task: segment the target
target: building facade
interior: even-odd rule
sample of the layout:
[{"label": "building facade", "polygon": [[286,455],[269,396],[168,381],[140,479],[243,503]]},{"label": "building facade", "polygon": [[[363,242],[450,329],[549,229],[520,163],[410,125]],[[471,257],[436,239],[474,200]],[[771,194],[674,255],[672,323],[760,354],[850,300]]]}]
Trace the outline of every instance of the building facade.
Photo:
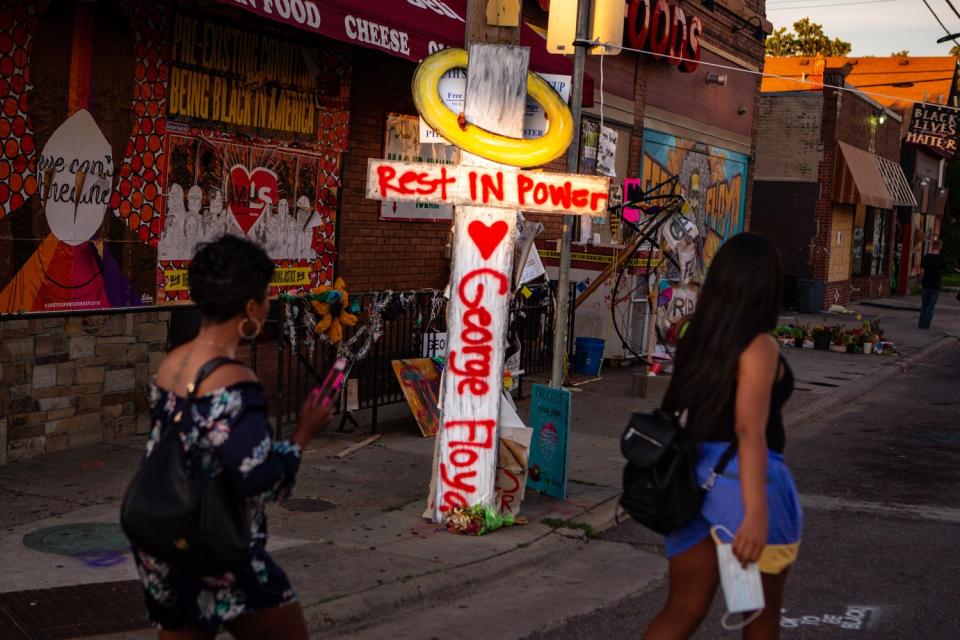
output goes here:
[{"label": "building facade", "polygon": [[913,208],[916,201],[900,166],[902,116],[864,95],[832,88],[850,86],[846,79],[851,67],[846,65],[821,68],[817,85],[805,85],[801,91],[766,85],[761,97],[752,229],[774,239],[782,251],[787,278],[787,303],[811,310],[846,304],[851,299],[887,296],[891,290],[891,279],[897,275],[894,261],[898,235],[896,210],[901,207]]},{"label": "building facade", "polygon": [[[364,197],[367,159],[389,157],[451,163],[454,151],[420,131],[409,90],[416,62],[442,47],[463,46],[467,0],[305,1],[291,4],[188,0],[160,3],[137,0],[1,0],[0,21],[0,267],[0,464],[143,431],[149,382],[168,345],[172,312],[188,303],[187,265],[198,243],[229,231],[260,241],[277,264],[272,293],[303,290],[343,275],[352,291],[442,289],[447,283],[451,211],[434,206],[374,202]],[[715,62],[755,71],[763,65],[763,3],[732,1],[681,9],[682,20],[655,23],[656,48],[674,39],[690,59],[696,40],[702,65],[681,70],[672,57],[632,52],[588,63],[585,122],[599,132],[600,121],[619,132],[612,163],[616,186],[629,177],[647,185],[664,171],[682,175],[681,189],[695,205],[689,212],[714,244],[747,225],[758,80],[751,74],[718,74],[704,63]],[[531,69],[546,75],[561,92],[572,71],[569,58],[547,54],[538,28],[546,25],[546,3],[526,2],[520,41],[531,48]],[[655,3],[631,1],[633,42],[639,42],[643,16],[657,8]],[[596,230],[610,248],[619,238],[602,224]],[[546,240],[557,236],[556,219],[543,218]],[[591,143],[583,144],[581,169],[589,170]],[[534,108],[529,115],[529,128],[543,127]],[[567,170],[562,160],[547,168]]]},{"label": "building facade", "polygon": [[[829,69],[845,69],[844,81],[851,89],[859,89],[866,97],[900,116],[902,144],[899,161],[911,188],[917,206],[897,206],[893,237],[893,252],[890,282],[891,292],[906,293],[916,284],[920,274],[920,260],[938,234],[949,196],[945,181],[946,165],[956,154],[956,133],[960,110],[958,60],[955,56],[941,57],[892,56],[888,57],[793,57],[768,59],[767,68],[775,77],[764,80],[764,92],[818,92]],[[935,120],[940,127],[930,126]],[[780,127],[790,126],[779,122]]]}]

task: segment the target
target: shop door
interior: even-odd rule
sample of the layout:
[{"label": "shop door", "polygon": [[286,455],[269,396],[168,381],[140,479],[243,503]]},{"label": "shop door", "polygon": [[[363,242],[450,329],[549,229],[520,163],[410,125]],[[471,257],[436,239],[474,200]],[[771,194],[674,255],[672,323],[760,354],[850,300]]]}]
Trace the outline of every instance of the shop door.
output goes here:
[{"label": "shop door", "polygon": [[849,280],[851,273],[852,242],[853,230],[854,207],[850,205],[834,204],[832,227],[832,235],[829,260],[828,281],[833,282]]}]

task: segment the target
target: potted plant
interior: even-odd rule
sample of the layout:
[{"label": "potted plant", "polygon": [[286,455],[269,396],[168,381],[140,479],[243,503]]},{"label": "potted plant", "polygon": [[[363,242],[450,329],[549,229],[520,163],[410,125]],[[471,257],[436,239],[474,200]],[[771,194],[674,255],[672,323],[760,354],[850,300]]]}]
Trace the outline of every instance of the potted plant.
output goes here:
[{"label": "potted plant", "polygon": [[864,335],[862,331],[858,333],[856,329],[850,336],[847,345],[847,352],[854,354],[862,354],[864,350],[863,348],[864,342]]},{"label": "potted plant", "polygon": [[879,336],[875,333],[870,333],[864,334],[863,339],[863,354],[873,354],[876,343],[879,341]]},{"label": "potted plant", "polygon": [[849,335],[845,329],[841,326],[839,326],[833,329],[832,334],[831,343],[829,349],[834,352],[841,353],[846,353],[849,342]]},{"label": "potted plant", "polygon": [[833,334],[832,330],[822,325],[817,325],[811,329],[811,336],[814,343],[814,349],[819,350],[828,350],[833,340]]},{"label": "potted plant", "polygon": [[803,348],[806,335],[806,329],[799,327],[795,326],[791,328],[791,334],[794,344],[795,348]]},{"label": "potted plant", "polygon": [[780,325],[775,329],[773,333],[781,347],[794,347],[793,340],[792,331],[790,327],[784,325]]},{"label": "potted plant", "polygon": [[815,344],[813,339],[812,328],[810,325],[807,325],[802,328],[803,334],[801,347],[805,349],[815,349]]}]

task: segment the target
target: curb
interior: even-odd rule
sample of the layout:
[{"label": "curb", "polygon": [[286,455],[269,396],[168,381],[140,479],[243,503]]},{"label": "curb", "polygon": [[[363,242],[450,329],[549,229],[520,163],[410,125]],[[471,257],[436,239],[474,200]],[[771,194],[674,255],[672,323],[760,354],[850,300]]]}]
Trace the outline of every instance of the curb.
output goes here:
[{"label": "curb", "polygon": [[414,609],[451,600],[486,585],[508,578],[512,573],[544,564],[562,553],[569,553],[583,547],[586,543],[555,534],[553,530],[549,530],[528,545],[447,569],[442,569],[413,578],[384,585],[330,601],[303,606],[309,634],[334,633],[338,635],[347,635],[382,622],[400,609]]},{"label": "curb", "polygon": [[922,310],[920,306],[909,306],[878,302],[866,301],[859,301],[855,304],[868,307],[894,310],[914,312],[918,313]]},{"label": "curb", "polygon": [[[507,578],[515,572],[535,568],[555,560],[558,555],[577,551],[590,542],[584,537],[571,538],[558,531],[532,521],[529,526],[544,526],[544,532],[530,542],[505,551],[460,565],[444,568],[409,579],[392,582],[333,600],[308,605],[304,602],[304,612],[310,634],[322,634],[347,635],[378,624],[402,609],[410,610],[440,604]],[[616,512],[619,501],[619,492],[610,496],[574,515],[570,520],[586,524],[599,533],[616,524]]]},{"label": "curb", "polygon": [[830,395],[821,400],[806,404],[805,406],[784,416],[788,427],[794,427],[865,395],[885,382],[904,373],[922,361],[932,358],[957,346],[959,341],[956,337],[944,336],[915,353],[885,365],[877,372],[867,377],[859,383],[851,385],[845,392]]}]

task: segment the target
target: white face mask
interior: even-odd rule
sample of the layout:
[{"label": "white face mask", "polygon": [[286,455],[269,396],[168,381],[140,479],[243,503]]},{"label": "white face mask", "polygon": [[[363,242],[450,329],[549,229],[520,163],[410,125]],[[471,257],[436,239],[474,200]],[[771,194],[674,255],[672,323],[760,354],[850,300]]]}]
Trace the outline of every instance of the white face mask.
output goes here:
[{"label": "white face mask", "polygon": [[[763,587],[758,565],[753,563],[744,568],[732,552],[732,544],[721,542],[719,534],[722,530],[731,540],[734,536],[725,526],[713,526],[710,531],[716,545],[719,571],[727,610],[722,619],[722,626],[728,630],[741,629],[759,616],[765,606]],[[755,610],[754,615],[739,623],[731,625],[726,622],[731,615]]]}]

